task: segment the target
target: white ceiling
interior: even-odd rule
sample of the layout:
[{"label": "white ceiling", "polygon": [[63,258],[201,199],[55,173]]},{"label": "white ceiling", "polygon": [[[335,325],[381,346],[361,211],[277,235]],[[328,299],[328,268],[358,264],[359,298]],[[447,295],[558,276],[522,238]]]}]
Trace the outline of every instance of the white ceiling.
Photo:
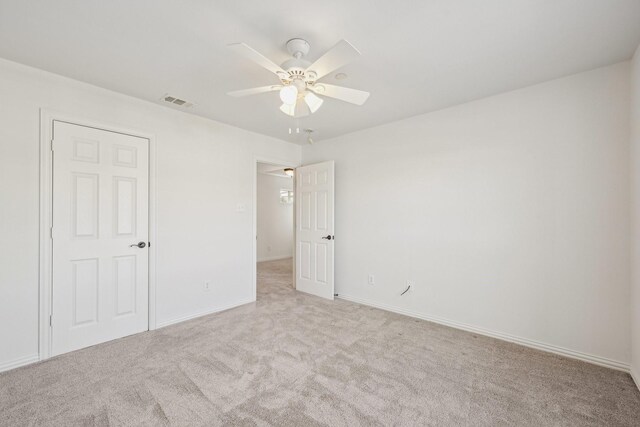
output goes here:
[{"label": "white ceiling", "polygon": [[[313,128],[316,141],[593,68],[629,59],[640,40],[640,0],[411,0],[398,1],[346,0],[305,1],[117,0],[0,0],[0,56],[12,60],[157,103],[165,92],[197,104],[189,112],[260,133],[303,144],[305,136],[288,133],[288,127]],[[303,37],[312,44],[308,59],[313,61],[343,37],[363,52],[359,59],[340,70],[348,74],[347,80],[335,81],[332,74],[326,81],[372,92],[363,108],[329,99],[317,113],[297,123],[280,112],[277,92],[241,99],[227,97],[226,91],[278,83],[272,74],[228,50],[227,43],[245,42],[279,64],[288,58],[284,42],[293,37]]]}]

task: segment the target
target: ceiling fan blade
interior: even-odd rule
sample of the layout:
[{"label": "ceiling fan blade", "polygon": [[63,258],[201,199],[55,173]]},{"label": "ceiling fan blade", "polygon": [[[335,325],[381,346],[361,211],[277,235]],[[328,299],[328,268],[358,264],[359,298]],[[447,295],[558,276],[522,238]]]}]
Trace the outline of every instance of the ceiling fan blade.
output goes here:
[{"label": "ceiling fan blade", "polygon": [[230,44],[229,47],[239,54],[252,61],[275,74],[280,78],[285,77],[288,75],[281,67],[261,54],[251,47],[244,43],[236,43],[234,44]]},{"label": "ceiling fan blade", "polygon": [[308,88],[317,94],[332,98],[334,98],[357,105],[363,105],[371,94],[368,92],[335,85],[319,83]]},{"label": "ceiling fan blade", "polygon": [[337,69],[345,65],[359,56],[360,56],[360,52],[346,40],[341,40],[333,47],[306,69],[307,72],[313,71],[316,75],[315,81]]},{"label": "ceiling fan blade", "polygon": [[242,97],[257,94],[275,91],[279,90],[283,85],[269,85],[271,86],[266,86],[247,89],[228,92],[227,95],[235,97]]}]

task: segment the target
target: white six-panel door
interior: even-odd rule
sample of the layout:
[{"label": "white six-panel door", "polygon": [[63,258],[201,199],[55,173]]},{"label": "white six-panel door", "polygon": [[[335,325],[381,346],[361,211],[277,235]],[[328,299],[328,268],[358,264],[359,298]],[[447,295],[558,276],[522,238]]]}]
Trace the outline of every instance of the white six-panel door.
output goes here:
[{"label": "white six-panel door", "polygon": [[329,299],[334,299],[334,161],[330,161],[312,165],[299,167],[296,170],[296,289],[305,292]]},{"label": "white six-panel door", "polygon": [[[55,355],[147,330],[148,326],[148,171],[149,143],[147,139],[56,121],[53,130],[53,221],[52,354]],[[144,242],[144,248],[132,246]]]}]

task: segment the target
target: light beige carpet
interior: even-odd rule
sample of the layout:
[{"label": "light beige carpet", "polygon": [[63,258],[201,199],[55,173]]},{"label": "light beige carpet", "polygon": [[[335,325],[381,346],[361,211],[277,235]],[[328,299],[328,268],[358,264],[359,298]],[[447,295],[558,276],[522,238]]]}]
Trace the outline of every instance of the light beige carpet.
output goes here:
[{"label": "light beige carpet", "polygon": [[37,364],[0,374],[0,426],[50,425],[55,426],[87,425],[266,426],[415,425],[526,426],[636,426],[640,425],[640,394],[627,374],[340,300],[332,302],[292,291],[290,260],[260,263],[258,302],[220,313],[81,350]]}]

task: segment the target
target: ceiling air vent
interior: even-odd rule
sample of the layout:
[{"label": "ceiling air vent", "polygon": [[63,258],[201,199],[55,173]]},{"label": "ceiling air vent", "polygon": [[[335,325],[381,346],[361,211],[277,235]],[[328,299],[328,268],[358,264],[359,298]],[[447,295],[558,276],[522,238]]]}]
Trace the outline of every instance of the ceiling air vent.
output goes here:
[{"label": "ceiling air vent", "polygon": [[193,103],[186,101],[182,99],[171,96],[167,94],[165,94],[162,98],[163,101],[169,103],[176,105],[181,107],[188,108],[193,106]]}]

